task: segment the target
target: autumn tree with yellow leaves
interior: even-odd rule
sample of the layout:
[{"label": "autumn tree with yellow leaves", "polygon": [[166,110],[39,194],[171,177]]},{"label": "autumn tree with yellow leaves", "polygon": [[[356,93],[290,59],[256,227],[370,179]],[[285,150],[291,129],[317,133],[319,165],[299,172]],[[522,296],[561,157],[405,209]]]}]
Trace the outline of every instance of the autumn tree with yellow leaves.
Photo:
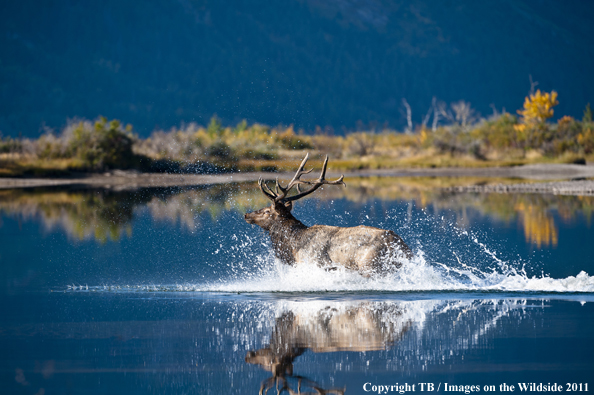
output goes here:
[{"label": "autumn tree with yellow leaves", "polygon": [[555,91],[541,93],[539,89],[534,93],[525,98],[523,109],[517,111],[521,118],[521,122],[528,125],[541,124],[554,115],[553,107],[559,104],[557,97],[557,92]]},{"label": "autumn tree with yellow leaves", "polygon": [[525,98],[523,109],[517,111],[520,116],[520,123],[514,126],[514,128],[517,134],[516,139],[526,148],[533,148],[540,147],[547,138],[547,132],[546,121],[554,115],[554,107],[558,104],[557,95],[557,91],[545,92],[538,90]]}]

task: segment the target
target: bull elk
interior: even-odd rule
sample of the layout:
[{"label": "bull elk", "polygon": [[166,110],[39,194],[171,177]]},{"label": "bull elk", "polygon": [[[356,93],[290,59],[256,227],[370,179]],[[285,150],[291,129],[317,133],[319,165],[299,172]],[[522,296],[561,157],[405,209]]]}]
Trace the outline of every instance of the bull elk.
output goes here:
[{"label": "bull elk", "polygon": [[[258,225],[269,233],[276,256],[285,264],[294,265],[309,261],[331,270],[341,266],[354,270],[365,276],[401,267],[403,258],[409,259],[413,256],[411,250],[399,236],[392,231],[367,226],[343,227],[320,225],[306,226],[291,214],[293,202],[312,193],[323,185],[345,185],[342,174],[338,180],[330,181],[325,179],[328,157],[326,156],[320,175],[317,180],[308,181],[300,179],[303,175],[308,174],[314,169],[304,170],[309,154],[307,154],[289,183],[284,187],[277,180],[273,191],[260,177],[258,184],[263,194],[272,201],[272,205],[244,215],[247,223]],[[289,192],[294,188],[298,191],[290,197]],[[310,187],[302,191],[300,185],[306,185]]]}]

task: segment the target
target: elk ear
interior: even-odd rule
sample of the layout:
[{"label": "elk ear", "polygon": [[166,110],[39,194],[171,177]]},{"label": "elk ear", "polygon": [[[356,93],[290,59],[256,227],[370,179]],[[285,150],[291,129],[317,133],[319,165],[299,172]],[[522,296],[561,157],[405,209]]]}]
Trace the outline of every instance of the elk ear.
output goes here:
[{"label": "elk ear", "polygon": [[285,202],[284,205],[288,211],[291,211],[293,207],[291,201],[287,202]]}]

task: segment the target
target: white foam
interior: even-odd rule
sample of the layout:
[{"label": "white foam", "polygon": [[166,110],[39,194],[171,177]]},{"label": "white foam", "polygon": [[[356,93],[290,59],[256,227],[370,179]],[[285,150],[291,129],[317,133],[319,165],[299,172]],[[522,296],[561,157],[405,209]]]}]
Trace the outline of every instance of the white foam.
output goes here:
[{"label": "white foam", "polygon": [[328,272],[318,266],[309,264],[293,267],[275,261],[269,269],[247,275],[241,278],[196,284],[189,283],[183,284],[118,285],[88,286],[69,285],[68,290],[89,291],[98,291],[193,292],[257,293],[284,292],[403,292],[412,291],[439,292],[443,291],[460,292],[476,291],[481,292],[533,292],[556,293],[594,293],[594,278],[583,271],[576,275],[557,279],[545,276],[528,278],[525,274],[512,271],[508,273],[485,273],[467,269],[462,270],[429,265],[420,258],[406,263],[395,273],[367,278],[345,269]]},{"label": "white foam", "polygon": [[519,292],[594,292],[594,278],[583,271],[576,275],[558,279],[545,276],[537,277],[528,277],[525,273],[510,269],[503,273],[495,271],[485,272],[462,264],[459,269],[436,263],[432,265],[427,263],[421,254],[412,260],[403,264],[401,268],[393,273],[367,278],[346,269],[340,269],[329,272],[313,264],[305,264],[293,267],[285,265],[277,261],[271,262],[268,270],[261,270],[244,278],[214,282],[201,285],[189,286],[188,290],[201,291],[236,292],[297,292],[384,291],[396,292],[403,291],[496,291]]}]

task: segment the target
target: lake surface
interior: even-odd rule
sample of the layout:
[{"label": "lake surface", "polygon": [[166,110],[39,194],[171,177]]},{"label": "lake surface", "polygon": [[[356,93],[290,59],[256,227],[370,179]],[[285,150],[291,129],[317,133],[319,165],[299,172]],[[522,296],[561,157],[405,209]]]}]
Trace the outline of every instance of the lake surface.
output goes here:
[{"label": "lake surface", "polygon": [[594,260],[593,197],[516,194],[454,194],[435,187],[464,180],[364,178],[347,180],[348,188],[331,188],[297,203],[293,214],[305,223],[345,226],[368,225],[395,230],[408,243],[416,256],[394,274],[368,279],[347,271],[327,272],[316,267],[286,267],[274,260],[266,234],[242,220],[245,212],[268,204],[254,182],[183,189],[148,189],[129,191],[70,189],[0,190],[0,386],[6,394],[101,394],[160,393],[239,394],[267,392],[350,394],[416,392],[503,392],[501,385],[549,385],[581,392],[594,391]]}]

